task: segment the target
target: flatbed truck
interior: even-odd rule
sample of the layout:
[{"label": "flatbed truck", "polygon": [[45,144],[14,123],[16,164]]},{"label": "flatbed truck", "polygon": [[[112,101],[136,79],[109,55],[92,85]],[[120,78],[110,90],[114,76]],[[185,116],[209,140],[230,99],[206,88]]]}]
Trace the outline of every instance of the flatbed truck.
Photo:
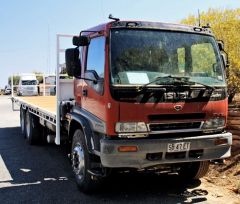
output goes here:
[{"label": "flatbed truck", "polygon": [[102,178],[106,177],[114,170],[154,171],[159,172],[163,171],[176,172],[187,178],[196,179],[200,178],[206,174],[211,160],[226,158],[230,156],[232,138],[232,134],[226,131],[226,124],[228,108],[227,91],[225,72],[227,64],[223,43],[217,42],[209,27],[198,27],[174,24],[139,21],[122,21],[117,18],[112,21],[81,32],[79,36],[73,36],[73,44],[77,47],[65,50],[67,74],[75,78],[66,80],[60,79],[58,67],[56,73],[56,96],[18,97],[13,96],[12,101],[20,106],[21,129],[29,144],[37,144],[43,140],[50,142],[55,142],[58,146],[62,141],[68,144],[73,170],[77,184],[81,191],[88,192],[92,190]]}]

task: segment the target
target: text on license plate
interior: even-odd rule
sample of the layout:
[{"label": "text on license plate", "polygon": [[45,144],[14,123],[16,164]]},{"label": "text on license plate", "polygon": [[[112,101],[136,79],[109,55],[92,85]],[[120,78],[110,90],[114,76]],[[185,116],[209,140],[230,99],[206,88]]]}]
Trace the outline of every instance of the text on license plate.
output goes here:
[{"label": "text on license plate", "polygon": [[167,148],[167,152],[179,152],[186,151],[190,150],[190,142],[181,142],[177,143],[168,143]]}]

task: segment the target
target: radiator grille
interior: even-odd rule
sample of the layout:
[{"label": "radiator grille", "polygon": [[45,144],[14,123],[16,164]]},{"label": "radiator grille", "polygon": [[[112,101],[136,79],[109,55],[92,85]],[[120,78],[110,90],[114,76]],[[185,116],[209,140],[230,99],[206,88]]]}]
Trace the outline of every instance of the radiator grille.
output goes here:
[{"label": "radiator grille", "polygon": [[186,123],[172,123],[156,124],[150,124],[149,127],[151,131],[160,131],[173,130],[190,129],[196,129],[200,128],[201,124],[201,122],[188,122]]},{"label": "radiator grille", "polygon": [[185,114],[164,114],[154,115],[150,115],[148,116],[149,120],[153,121],[156,120],[174,120],[191,119],[204,119],[205,117],[205,113],[187,113]]}]

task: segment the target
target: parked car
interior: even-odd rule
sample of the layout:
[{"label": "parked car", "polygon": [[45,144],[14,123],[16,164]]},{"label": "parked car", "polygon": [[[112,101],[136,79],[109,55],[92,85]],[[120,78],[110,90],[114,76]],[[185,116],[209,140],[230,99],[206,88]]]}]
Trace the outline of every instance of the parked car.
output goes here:
[{"label": "parked car", "polygon": [[5,86],[4,93],[4,95],[10,95],[11,93],[11,87],[9,86]]}]

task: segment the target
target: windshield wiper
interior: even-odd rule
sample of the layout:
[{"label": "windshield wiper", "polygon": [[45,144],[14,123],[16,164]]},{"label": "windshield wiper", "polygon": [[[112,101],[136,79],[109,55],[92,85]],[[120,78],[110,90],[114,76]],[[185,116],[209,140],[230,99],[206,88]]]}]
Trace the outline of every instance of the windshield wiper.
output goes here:
[{"label": "windshield wiper", "polygon": [[188,79],[186,82],[197,84],[201,85],[209,89],[214,90],[215,90],[215,87],[209,85],[196,81]]},{"label": "windshield wiper", "polygon": [[[183,78],[185,79],[190,77],[177,77],[170,75],[166,75],[168,76],[159,76],[157,77],[153,80],[148,83],[147,83],[143,85],[138,88],[138,91],[142,91],[143,89],[149,85],[150,85],[161,80],[166,79],[170,79],[168,78],[174,79],[179,81],[177,82],[182,82],[181,79],[182,78],[183,80]],[[165,81],[164,84],[165,85],[166,85]],[[160,85],[159,83],[158,85]]]},{"label": "windshield wiper", "polygon": [[[166,77],[156,77],[155,79],[150,82],[143,85],[139,87],[138,88],[138,92],[140,92],[146,87],[149,85],[150,85]],[[164,92],[166,89],[163,89]]]},{"label": "windshield wiper", "polygon": [[[174,81],[170,81],[173,83],[168,83],[166,84],[166,81],[163,81],[165,82],[161,85],[171,85],[179,84],[184,85],[184,84],[191,85],[198,84],[210,89],[214,90],[215,88],[209,85],[199,82],[191,80],[190,81],[190,77],[186,76],[176,76],[168,75],[166,76],[159,76],[154,79],[154,80],[139,87],[138,90],[139,92],[143,90],[147,86],[162,80],[165,79],[171,79]],[[157,84],[160,85],[162,84]]]}]

